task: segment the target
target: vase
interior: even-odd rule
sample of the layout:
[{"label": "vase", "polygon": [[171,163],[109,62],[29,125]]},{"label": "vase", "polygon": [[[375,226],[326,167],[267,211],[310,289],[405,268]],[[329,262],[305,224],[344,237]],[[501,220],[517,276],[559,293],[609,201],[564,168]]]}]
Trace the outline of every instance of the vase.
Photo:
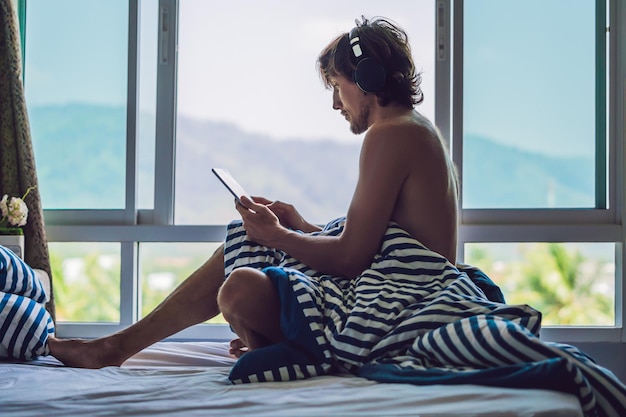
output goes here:
[{"label": "vase", "polygon": [[24,250],[25,242],[24,235],[20,234],[3,234],[3,232],[0,228],[0,245],[1,245],[9,249],[19,256],[22,259],[24,259]]}]

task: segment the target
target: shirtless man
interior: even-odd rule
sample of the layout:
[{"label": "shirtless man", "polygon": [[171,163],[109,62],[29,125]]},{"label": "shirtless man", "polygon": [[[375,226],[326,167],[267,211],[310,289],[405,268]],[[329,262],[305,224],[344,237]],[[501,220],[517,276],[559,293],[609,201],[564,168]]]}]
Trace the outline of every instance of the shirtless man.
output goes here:
[{"label": "shirtless man", "polygon": [[[333,108],[341,112],[355,134],[366,132],[361,150],[358,181],[346,218],[344,230],[339,236],[318,236],[294,231],[312,232],[320,228],[305,221],[292,205],[255,197],[253,202],[246,198],[236,206],[242,217],[249,240],[284,251],[313,269],[336,276],[355,277],[368,266],[379,249],[389,221],[395,222],[428,248],[443,255],[452,263],[456,263],[457,223],[457,185],[456,172],[439,132],[427,119],[413,109],[422,97],[406,34],[386,19],[365,20],[356,27],[333,40],[320,55],[318,62],[322,79],[333,92]],[[152,344],[185,328],[204,321],[222,312],[240,338],[231,343],[231,353],[238,357],[248,349],[254,349],[284,340],[279,324],[280,305],[277,292],[270,280],[262,271],[247,267],[236,268],[224,282],[224,253],[219,248],[212,257],[185,281],[149,315],[121,332],[102,338],[88,341],[51,339],[49,343],[51,354],[68,366],[96,368],[108,365],[120,365],[131,356]],[[373,60],[362,67],[364,60]],[[377,68],[367,68],[372,62]]]}]

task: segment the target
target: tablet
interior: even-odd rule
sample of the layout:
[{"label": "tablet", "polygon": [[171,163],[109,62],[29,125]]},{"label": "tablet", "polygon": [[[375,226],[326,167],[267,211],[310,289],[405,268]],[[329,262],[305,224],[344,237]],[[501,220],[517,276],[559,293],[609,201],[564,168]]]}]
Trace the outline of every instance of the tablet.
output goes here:
[{"label": "tablet", "polygon": [[245,196],[253,201],[252,197],[247,193],[244,189],[234,178],[227,169],[217,168],[212,168],[212,171],[217,177],[220,181],[230,192],[235,198],[241,204],[240,196]]}]

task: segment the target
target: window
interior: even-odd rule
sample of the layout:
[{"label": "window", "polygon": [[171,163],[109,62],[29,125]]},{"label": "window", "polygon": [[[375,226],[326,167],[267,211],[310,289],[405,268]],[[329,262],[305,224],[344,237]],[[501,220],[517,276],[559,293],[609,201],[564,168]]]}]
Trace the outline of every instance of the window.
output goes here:
[{"label": "window", "polygon": [[397,16],[415,43],[415,60],[425,73],[426,100],[421,109],[432,118],[434,101],[432,5],[430,1],[398,2],[381,5],[379,1],[337,2],[325,1],[290,3],[280,2],[233,1],[226,4],[196,0],[180,0],[176,127],[175,224],[225,224],[236,215],[232,199],[210,173],[210,167],[217,166],[227,167],[250,193],[293,203],[309,221],[323,223],[345,214],[356,183],[361,136],[352,135],[345,121],[332,108],[331,95],[323,88],[315,66],[316,57],[332,38],[353,25],[355,17],[382,15]]},{"label": "window", "polygon": [[507,302],[511,304],[528,304],[542,312],[542,325],[615,326],[615,243],[583,242],[568,243],[558,242],[508,242],[506,243],[466,243],[465,248],[465,261],[480,268],[501,288]]},{"label": "window", "polygon": [[82,1],[63,0],[57,2],[29,1],[27,9],[25,72],[26,94],[43,204],[46,209],[121,209],[125,207],[125,178],[127,106],[127,82],[128,2]]},{"label": "window", "polygon": [[[344,214],[356,180],[356,166],[361,138],[352,136],[344,120],[332,109],[330,93],[323,88],[314,65],[318,53],[333,36],[351,27],[356,17],[382,15],[394,19],[408,31],[416,63],[422,70],[425,102],[417,109],[437,122],[449,143],[461,176],[463,209],[460,216],[459,259],[477,264],[496,277],[509,299],[524,286],[523,272],[528,275],[534,258],[562,257],[579,263],[571,296],[589,296],[600,300],[598,310],[575,320],[550,317],[542,336],[563,341],[622,341],[623,203],[623,113],[624,97],[612,93],[624,90],[624,58],[615,41],[624,37],[622,4],[615,1],[574,0],[565,7],[557,0],[522,2],[425,0],[396,2],[364,1],[293,3],[278,0],[217,2],[194,0],[127,1],[123,0],[27,0],[25,83],[50,247],[55,263],[55,279],[69,285],[91,256],[107,289],[116,289],[97,309],[118,309],[110,316],[69,316],[58,326],[60,336],[95,336],[119,329],[141,318],[218,246],[224,236],[226,223],[236,216],[232,199],[209,172],[212,165],[228,168],[251,193],[294,203],[309,220],[320,223]],[[206,324],[183,332],[180,337],[225,339],[231,336],[226,325]],[[597,270],[597,281],[585,282]],[[546,297],[532,301],[543,307]]]},{"label": "window", "polygon": [[111,242],[89,242],[85,243],[51,242],[48,247],[51,255],[52,274],[55,278],[54,284],[56,311],[57,320],[63,322],[120,322],[120,244]]},{"label": "window", "polygon": [[596,193],[604,197],[605,190],[595,188],[606,183],[606,153],[596,155],[596,149],[605,149],[606,136],[596,135],[596,124],[606,122],[602,119],[597,120],[596,107],[604,108],[605,92],[600,89],[596,80],[605,78],[605,73],[597,73],[596,54],[600,60],[605,52],[596,50],[596,3],[591,0],[580,0],[569,3],[566,8],[558,1],[531,1],[527,2],[478,0],[464,3],[463,12],[463,208],[586,208],[607,207],[604,198],[597,202]]},{"label": "window", "polygon": [[[455,87],[463,91],[454,95],[454,154],[462,175],[461,251],[466,262],[478,264],[499,283],[509,301],[531,304],[543,312],[544,335],[562,340],[588,340],[584,332],[576,332],[576,328],[594,326],[606,339],[619,340],[621,329],[609,330],[605,327],[620,326],[622,314],[618,300],[622,271],[615,268],[622,256],[621,228],[618,224],[616,193],[615,158],[608,150],[615,146],[614,138],[607,128],[607,52],[610,41],[605,28],[609,26],[604,1],[580,0],[563,7],[558,1],[526,2],[465,2],[455,18],[457,28],[462,28],[462,46],[455,46],[456,72]],[[567,300],[579,305],[585,300],[585,312],[576,311],[576,306],[563,307]]]},{"label": "window", "polygon": [[[179,243],[175,244],[159,242],[141,243],[139,272],[141,290],[140,317],[144,317],[149,313],[187,277],[205,262],[208,256],[218,249],[219,242],[207,242]],[[214,323],[225,323],[221,316],[208,321]]]}]

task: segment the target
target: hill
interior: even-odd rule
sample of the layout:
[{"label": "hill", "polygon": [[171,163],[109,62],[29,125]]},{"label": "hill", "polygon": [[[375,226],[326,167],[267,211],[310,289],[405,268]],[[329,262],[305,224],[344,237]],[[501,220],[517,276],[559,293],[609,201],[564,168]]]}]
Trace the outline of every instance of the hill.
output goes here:
[{"label": "hill", "polygon": [[[253,195],[261,195],[295,204],[310,221],[322,221],[345,214],[356,182],[359,143],[341,143],[325,137],[317,141],[289,140],[277,141],[265,136],[243,131],[234,125],[207,120],[199,120],[181,117],[177,120],[176,179],[176,222],[180,224],[207,224],[224,223],[236,216],[232,200],[210,172],[211,166],[227,167]],[[29,109],[41,194],[46,208],[120,208],[124,207],[125,167],[125,109],[81,104],[70,104],[63,106],[37,107]],[[594,158],[562,158],[528,152],[503,145],[484,137],[468,135],[465,139],[464,164],[466,168],[462,187],[465,207],[549,207],[554,206],[577,207],[592,206],[594,201]],[[142,208],[149,208],[153,191],[151,184],[154,173],[154,120],[144,115],[140,127],[137,174],[140,179],[139,194]]]}]

